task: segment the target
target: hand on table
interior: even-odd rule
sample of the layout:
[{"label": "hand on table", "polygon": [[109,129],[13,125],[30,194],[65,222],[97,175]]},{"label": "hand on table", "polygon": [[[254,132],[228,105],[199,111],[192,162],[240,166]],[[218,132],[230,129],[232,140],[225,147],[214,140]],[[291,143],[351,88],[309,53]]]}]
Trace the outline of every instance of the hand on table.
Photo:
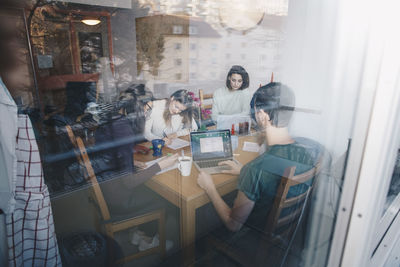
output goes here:
[{"label": "hand on table", "polygon": [[176,162],[178,158],[178,154],[177,153],[173,154],[175,155],[167,156],[158,162],[159,165],[161,170],[165,169],[165,168],[173,166]]},{"label": "hand on table", "polygon": [[165,145],[170,145],[172,143],[172,139],[168,138],[169,137],[164,137],[163,139],[165,143]]},{"label": "hand on table", "polygon": [[206,192],[213,188],[215,188],[215,185],[212,179],[211,175],[208,174],[203,171],[201,171],[198,176],[197,182],[200,187],[203,188]]},{"label": "hand on table", "polygon": [[178,137],[177,133],[171,133],[173,134],[169,134],[168,133],[167,138],[172,139],[174,139]]},{"label": "hand on table", "polygon": [[227,170],[222,170],[223,173],[226,173],[235,175],[239,175],[241,170],[242,166],[235,162],[231,160],[227,160],[229,161],[223,161],[217,164],[220,166],[224,166],[224,165],[229,167],[229,169]]},{"label": "hand on table", "polygon": [[141,161],[134,160],[134,166],[135,166],[142,169],[146,168],[147,166],[145,162],[141,162]]}]

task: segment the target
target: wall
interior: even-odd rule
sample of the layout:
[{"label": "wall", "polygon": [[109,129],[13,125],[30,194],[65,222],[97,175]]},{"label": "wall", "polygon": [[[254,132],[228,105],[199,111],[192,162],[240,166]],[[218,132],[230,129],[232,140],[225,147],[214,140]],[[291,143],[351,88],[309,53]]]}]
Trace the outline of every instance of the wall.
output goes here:
[{"label": "wall", "polygon": [[118,9],[111,17],[111,24],[113,36],[113,50],[115,69],[115,76],[117,83],[117,87],[120,91],[125,89],[132,83],[138,82],[137,77],[136,54],[136,42],[135,21],[135,17],[144,16],[149,12],[146,8],[142,8],[133,2],[132,9]]},{"label": "wall", "polygon": [[281,81],[293,89],[296,97],[296,108],[310,109],[310,112],[295,111],[289,131],[296,136],[304,136],[315,140],[324,145],[331,158],[318,181],[318,185],[314,193],[307,235],[306,248],[303,254],[304,266],[324,266],[327,262],[333,231],[336,221],[338,204],[341,194],[342,180],[349,140],[352,134],[353,118],[357,104],[357,87],[348,88],[339,86],[339,82],[335,80],[343,69],[336,69],[337,53],[336,33],[337,29],[337,7],[335,1],[326,1],[322,3],[311,0],[290,2],[289,11],[281,76]]}]

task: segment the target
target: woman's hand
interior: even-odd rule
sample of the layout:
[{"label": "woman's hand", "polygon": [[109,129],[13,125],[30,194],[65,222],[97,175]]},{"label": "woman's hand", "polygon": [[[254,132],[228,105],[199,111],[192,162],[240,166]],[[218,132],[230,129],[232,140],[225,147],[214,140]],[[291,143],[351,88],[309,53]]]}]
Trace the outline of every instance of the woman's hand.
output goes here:
[{"label": "woman's hand", "polygon": [[211,175],[208,174],[203,171],[201,171],[198,176],[197,182],[199,186],[205,190],[207,192],[208,192],[212,189],[215,188],[215,185],[212,179]]},{"label": "woman's hand", "polygon": [[229,169],[227,170],[222,170],[223,173],[226,173],[235,175],[239,175],[241,170],[242,166],[235,162],[231,160],[227,160],[229,161],[223,161],[218,163],[219,166],[224,166],[224,165],[229,167]]},{"label": "woman's hand", "polygon": [[169,139],[174,139],[178,137],[177,133],[171,133],[173,134],[168,134],[167,137]]},{"label": "woman's hand", "polygon": [[168,138],[169,137],[165,137],[161,140],[164,140],[165,144],[166,145],[170,145],[172,143],[172,139]]},{"label": "woman's hand", "polygon": [[176,152],[176,154],[169,156],[167,156],[158,162],[158,164],[160,167],[160,169],[165,169],[165,168],[173,166],[176,162],[178,158],[178,154]]}]

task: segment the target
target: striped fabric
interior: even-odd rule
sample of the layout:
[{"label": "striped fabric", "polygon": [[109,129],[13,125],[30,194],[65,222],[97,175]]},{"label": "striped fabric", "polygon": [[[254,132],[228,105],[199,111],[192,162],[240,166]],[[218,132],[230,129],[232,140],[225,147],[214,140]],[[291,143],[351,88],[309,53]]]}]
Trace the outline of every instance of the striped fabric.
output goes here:
[{"label": "striped fabric", "polygon": [[9,249],[9,266],[61,266],[61,262],[58,250],[48,189],[43,180],[43,174],[39,152],[34,133],[28,116],[20,114],[18,117],[18,128],[16,152],[17,158],[17,175],[15,191],[15,200],[16,202],[14,212],[10,214],[6,214],[7,237]]}]

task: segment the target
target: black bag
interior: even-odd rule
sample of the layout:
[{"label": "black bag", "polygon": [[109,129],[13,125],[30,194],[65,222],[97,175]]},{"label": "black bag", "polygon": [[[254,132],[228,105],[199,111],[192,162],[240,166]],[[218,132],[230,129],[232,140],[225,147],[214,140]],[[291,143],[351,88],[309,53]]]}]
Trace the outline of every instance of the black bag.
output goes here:
[{"label": "black bag", "polygon": [[97,232],[89,231],[84,232],[79,232],[70,234],[59,238],[59,244],[63,266],[79,267],[94,266],[98,267],[113,266],[119,266],[115,264],[117,260],[123,258],[122,250],[113,238],[104,236]]}]

